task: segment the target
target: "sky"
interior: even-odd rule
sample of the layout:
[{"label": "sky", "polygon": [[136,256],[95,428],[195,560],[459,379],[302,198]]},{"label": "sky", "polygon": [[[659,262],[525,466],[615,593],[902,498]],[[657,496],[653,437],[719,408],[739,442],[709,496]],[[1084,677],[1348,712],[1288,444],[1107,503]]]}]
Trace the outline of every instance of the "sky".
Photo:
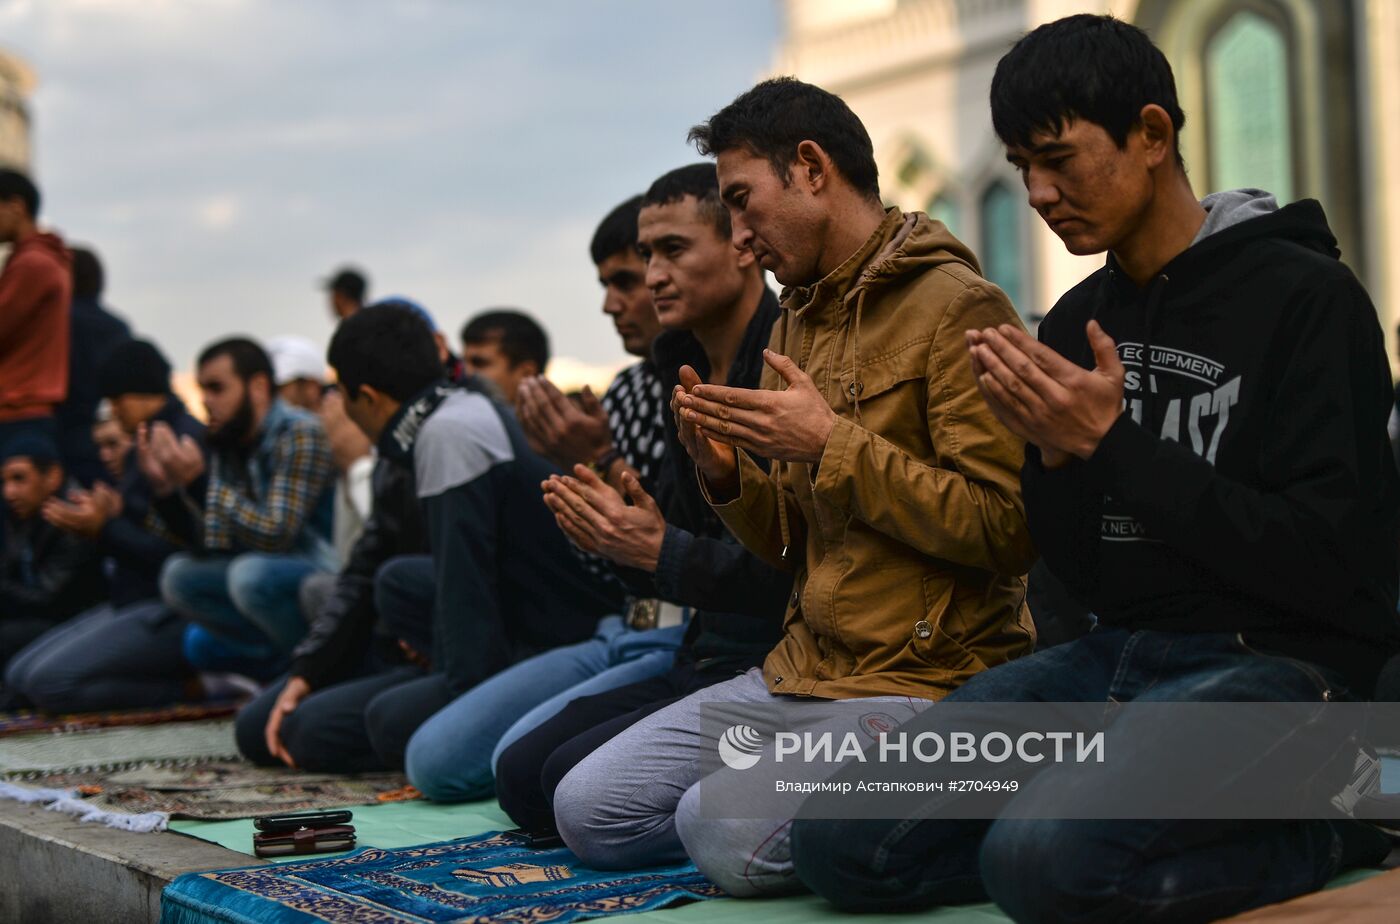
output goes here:
[{"label": "sky", "polygon": [[780,29],[775,0],[709,0],[702,4],[588,0],[0,0],[0,47],[23,58],[39,76],[31,106],[34,173],[44,196],[40,222],[98,250],[108,269],[107,303],[163,348],[177,368],[189,368],[201,345],[236,331],[264,339],[294,333],[327,343],[333,324],[319,282],[343,262],[361,265],[370,277],[371,297],[402,294],[422,301],[453,340],[466,318],[483,307],[525,307],[545,324],[564,375],[578,362],[614,367],[626,358],[600,309],[601,295],[587,250],[593,229],[606,212],[666,170],[701,159],[685,142],[686,131],[766,74]]}]

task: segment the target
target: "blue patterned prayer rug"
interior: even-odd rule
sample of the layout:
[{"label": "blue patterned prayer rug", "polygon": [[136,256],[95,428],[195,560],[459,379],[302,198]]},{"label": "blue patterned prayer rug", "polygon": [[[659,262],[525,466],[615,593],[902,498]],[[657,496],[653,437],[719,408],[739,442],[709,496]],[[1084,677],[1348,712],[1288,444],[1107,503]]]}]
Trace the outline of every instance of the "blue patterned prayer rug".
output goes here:
[{"label": "blue patterned prayer rug", "polygon": [[353,922],[359,924],[419,924],[443,922],[513,922],[517,924],[560,924],[614,914],[652,910],[675,902],[722,896],[721,890],[689,864],[622,873],[602,872],[582,867],[568,849],[533,850],[495,832],[474,837],[402,849],[363,848],[345,856],[182,875],[163,891],[161,924],[264,924],[268,922]]}]

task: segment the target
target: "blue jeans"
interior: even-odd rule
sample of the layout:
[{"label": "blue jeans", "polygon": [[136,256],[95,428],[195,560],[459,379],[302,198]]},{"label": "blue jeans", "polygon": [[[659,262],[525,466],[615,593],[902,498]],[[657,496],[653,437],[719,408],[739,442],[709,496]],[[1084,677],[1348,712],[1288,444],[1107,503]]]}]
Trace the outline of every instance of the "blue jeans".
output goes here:
[{"label": "blue jeans", "polygon": [[[1118,820],[1015,819],[1015,805],[1065,781],[1056,774],[1075,772],[1072,764],[1045,770],[1024,787],[1000,820],[937,819],[937,795],[918,817],[904,820],[797,820],[790,839],[794,869],[802,884],[847,910],[906,910],[992,899],[1017,922],[1209,921],[1319,889],[1340,870],[1346,821]],[[1250,649],[1236,634],[1189,635],[1101,628],[1084,637],[978,674],[944,702],[969,702],[1318,702],[1346,695],[1335,674],[1311,664]],[[1171,744],[1156,728],[1128,727],[1110,726],[1105,746],[1122,761],[1124,774],[1152,764]],[[1239,728],[1239,735],[1259,735],[1260,753],[1287,736],[1287,728]],[[937,705],[901,727],[911,734],[939,730]],[[1264,780],[1278,770],[1263,758],[1230,783],[1247,785],[1251,773]],[[1376,849],[1385,854],[1384,838],[1377,834]]]},{"label": "blue jeans", "polygon": [[559,712],[572,700],[654,677],[669,670],[685,630],[684,625],[638,632],[626,629],[620,616],[608,616],[599,622],[597,634],[591,640],[549,650],[520,662],[478,684],[425,722],[410,739],[405,761],[409,780],[433,801],[450,802],[487,798],[494,794],[494,766],[504,748]]},{"label": "blue jeans", "polygon": [[185,655],[198,670],[235,670],[257,677],[276,671],[305,633],[306,628],[297,593],[302,579],[318,569],[309,559],[291,555],[248,553],[233,557],[200,558],[181,552],[167,559],[160,577],[161,595],[168,605],[197,627],[186,635]]}]

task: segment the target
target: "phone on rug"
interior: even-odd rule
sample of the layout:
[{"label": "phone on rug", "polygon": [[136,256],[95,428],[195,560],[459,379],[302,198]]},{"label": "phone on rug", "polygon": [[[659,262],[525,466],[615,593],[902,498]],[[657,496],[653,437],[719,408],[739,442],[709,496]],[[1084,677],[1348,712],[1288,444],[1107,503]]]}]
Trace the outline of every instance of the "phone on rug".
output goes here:
[{"label": "phone on rug", "polygon": [[353,826],[336,826],[263,832],[255,834],[253,840],[255,855],[262,858],[344,852],[356,847],[356,836]]},{"label": "phone on rug", "polygon": [[502,832],[503,835],[519,842],[526,846],[537,849],[555,848],[565,846],[562,838],[557,831],[535,830],[529,830],[522,828],[516,828]]},{"label": "phone on rug", "polygon": [[254,818],[254,825],[258,830],[266,832],[295,830],[299,828],[315,828],[348,824],[352,818],[352,813],[348,810],[337,810],[329,811],[324,810],[263,816]]}]

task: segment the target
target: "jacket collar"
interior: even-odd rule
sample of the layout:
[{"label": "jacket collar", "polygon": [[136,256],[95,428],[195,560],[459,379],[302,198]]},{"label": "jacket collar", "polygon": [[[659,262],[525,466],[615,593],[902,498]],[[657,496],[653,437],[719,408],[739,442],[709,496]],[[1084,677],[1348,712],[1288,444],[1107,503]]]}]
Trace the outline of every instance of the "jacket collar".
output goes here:
[{"label": "jacket collar", "polygon": [[387,423],[379,441],[379,449],[382,456],[393,459],[402,460],[409,457],[424,423],[450,395],[460,389],[447,381],[441,381],[428,387],[403,403]]},{"label": "jacket collar", "polygon": [[[248,444],[221,448],[212,455],[216,463],[231,465],[237,468],[253,464],[270,453],[282,431],[294,418],[304,412],[292,409],[278,398],[274,397],[255,435],[255,439]],[[157,414],[158,418],[170,410],[171,406],[168,401]]]},{"label": "jacket collar", "polygon": [[177,396],[172,394],[168,398],[165,404],[153,415],[152,420],[172,423],[188,415],[187,409],[182,400]]},{"label": "jacket collar", "polygon": [[258,441],[258,450],[260,454],[270,450],[274,442],[288,423],[296,416],[292,409],[280,399],[274,399],[271,404],[263,421]]},{"label": "jacket collar", "polygon": [[904,224],[906,218],[899,208],[887,209],[884,219],[871,235],[852,255],[815,284],[805,287],[788,287],[782,292],[781,303],[784,309],[799,310],[814,304],[829,302],[839,302],[856,285],[865,269],[871,262],[896,235]]},{"label": "jacket collar", "polygon": [[[774,324],[781,312],[777,298],[768,287],[764,286],[760,301],[746,328],[725,384],[734,387],[756,388],[763,368],[762,350],[769,342]],[[665,381],[675,378],[681,365],[690,365],[707,381],[710,371],[708,358],[695,335],[687,330],[664,331],[653,344],[654,363]]]}]

